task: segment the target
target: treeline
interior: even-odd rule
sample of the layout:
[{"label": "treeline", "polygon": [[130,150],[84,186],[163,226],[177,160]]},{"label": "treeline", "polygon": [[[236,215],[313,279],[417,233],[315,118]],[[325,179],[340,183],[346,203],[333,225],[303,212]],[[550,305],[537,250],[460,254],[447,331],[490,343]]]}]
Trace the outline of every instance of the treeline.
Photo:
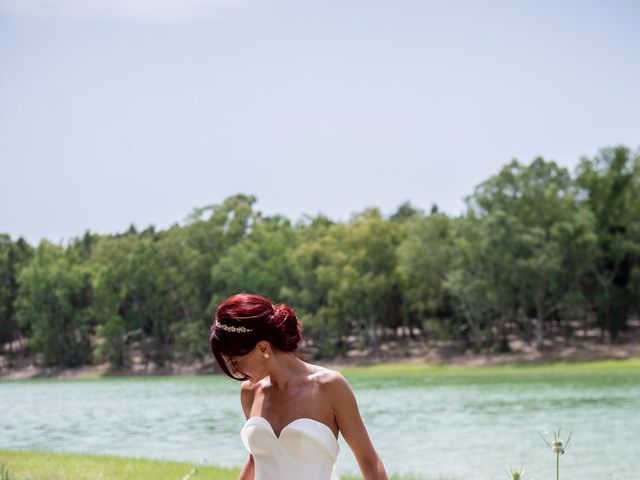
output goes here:
[{"label": "treeline", "polygon": [[85,234],[63,246],[44,241],[34,248],[22,239],[13,242],[7,235],[0,236],[0,341],[6,354],[26,338],[29,349],[48,365],[75,365],[106,361],[116,366],[127,365],[133,345],[146,361],[161,365],[171,360],[188,361],[208,356],[207,333],[215,305],[232,293],[250,290],[294,306],[319,354],[327,356],[345,352],[347,338],[359,337],[361,346],[377,347],[382,339],[405,335],[457,339],[476,349],[508,349],[507,337],[514,335],[541,348],[549,336],[570,338],[580,328],[599,329],[602,335],[614,341],[640,309],[640,154],[623,147],[601,150],[595,157],[582,159],[573,175],[553,162],[538,158],[527,166],[513,160],[469,195],[465,214],[455,217],[440,213],[435,206],[427,213],[406,202],[387,218],[374,208],[355,214],[349,222],[336,222],[321,215],[294,223],[282,216],[265,216],[254,208],[255,197],[244,195],[231,196],[221,204],[196,209],[185,223],[160,231],[131,229],[118,235]]}]

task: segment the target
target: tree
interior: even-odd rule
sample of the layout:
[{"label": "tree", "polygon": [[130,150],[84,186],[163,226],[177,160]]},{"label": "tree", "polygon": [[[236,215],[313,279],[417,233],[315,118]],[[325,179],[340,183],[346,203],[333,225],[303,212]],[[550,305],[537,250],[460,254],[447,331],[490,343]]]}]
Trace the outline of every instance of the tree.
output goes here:
[{"label": "tree", "polygon": [[[468,201],[471,222],[477,222],[473,247],[466,246],[467,255],[462,257],[467,263],[458,265],[459,270],[450,286],[463,307],[467,305],[467,318],[477,317],[480,310],[487,316],[483,321],[502,331],[506,321],[521,311],[527,316],[533,311],[534,319],[528,319],[525,329],[535,328],[535,345],[542,348],[547,320],[565,306],[568,293],[577,288],[586,267],[584,262],[593,240],[591,216],[586,210],[579,208],[571,179],[567,171],[554,163],[537,157],[529,166],[523,166],[516,161],[503,168],[500,173],[478,186]],[[473,316],[468,308],[474,305],[477,310]]]},{"label": "tree", "polygon": [[211,274],[212,284],[215,290],[209,310],[211,310],[226,297],[232,294],[245,291],[261,294],[269,298],[276,299],[282,297],[282,291],[289,281],[288,264],[286,260],[288,251],[293,248],[294,234],[290,222],[285,217],[275,216],[257,220],[253,225],[251,232],[241,241],[230,247],[217,264],[212,267]]},{"label": "tree", "polygon": [[421,209],[415,208],[408,200],[400,205],[394,213],[390,216],[390,220],[395,221],[400,221],[400,222],[417,217],[423,217],[424,213]]},{"label": "tree", "polygon": [[330,229],[327,245],[329,252],[327,264],[317,267],[317,279],[328,287],[327,299],[329,310],[343,322],[343,332],[355,327],[361,332],[363,343],[375,349],[379,347],[379,336],[387,328],[395,328],[401,324],[401,311],[399,289],[399,282],[396,271],[396,250],[401,238],[402,226],[394,222],[384,221],[378,209],[369,209],[353,217],[349,224],[335,226]]},{"label": "tree", "polygon": [[16,318],[15,303],[19,290],[18,277],[21,271],[30,260],[33,254],[33,249],[23,238],[19,238],[16,242],[12,242],[8,235],[2,234],[0,236],[0,348],[7,342],[11,342],[20,336],[20,329]]},{"label": "tree", "polygon": [[448,317],[447,293],[444,284],[451,267],[453,242],[451,224],[451,220],[448,216],[438,213],[434,213],[426,217],[415,216],[406,222],[406,235],[398,247],[398,261],[397,268],[401,286],[403,301],[408,319],[417,320],[416,325],[422,328],[425,321],[430,318],[443,317]]},{"label": "tree", "polygon": [[74,366],[90,361],[91,355],[90,337],[91,333],[90,322],[91,286],[90,273],[80,262],[78,258],[65,252],[63,248],[44,241],[38,245],[32,260],[22,271],[19,276],[20,287],[16,303],[16,315],[21,325],[29,331],[32,350],[43,353],[45,364]]},{"label": "tree", "polygon": [[95,271],[94,289],[96,299],[94,310],[100,321],[98,335],[102,337],[103,343],[97,352],[100,359],[107,359],[117,366],[122,365],[126,359],[125,355],[127,338],[136,333],[140,338],[141,353],[146,360],[162,365],[172,357],[171,346],[173,338],[171,332],[171,324],[175,319],[175,313],[171,299],[171,281],[163,253],[158,241],[148,237],[138,238],[127,236],[118,238],[104,239],[98,243],[93,260]]},{"label": "tree", "polygon": [[214,294],[215,287],[211,280],[211,270],[220,260],[230,247],[240,242],[248,235],[259,216],[253,209],[256,197],[240,194],[228,198],[220,205],[210,205],[195,209],[188,218],[186,227],[178,228],[178,234],[192,251],[198,252],[199,258],[197,262],[192,263],[193,269],[190,274],[194,277],[192,281],[197,287],[199,301],[203,309],[208,308]]},{"label": "tree", "polygon": [[590,256],[594,261],[591,272],[596,281],[592,288],[599,326],[608,331],[611,338],[615,339],[620,331],[624,329],[632,300],[631,284],[633,265],[633,257],[638,251],[637,239],[633,238],[634,215],[637,215],[640,198],[637,187],[638,163],[638,155],[633,158],[628,148],[620,146],[601,150],[593,159],[583,158],[578,166],[576,182],[580,190],[580,198],[588,207],[594,216],[597,241]]}]

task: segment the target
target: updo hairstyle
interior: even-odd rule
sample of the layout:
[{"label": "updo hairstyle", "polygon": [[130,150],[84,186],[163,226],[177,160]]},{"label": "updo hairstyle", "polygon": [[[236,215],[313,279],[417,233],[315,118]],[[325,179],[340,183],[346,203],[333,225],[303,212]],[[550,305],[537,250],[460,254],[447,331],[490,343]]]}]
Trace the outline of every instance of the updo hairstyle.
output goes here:
[{"label": "updo hairstyle", "polygon": [[253,294],[241,293],[229,297],[217,307],[211,327],[209,341],[211,351],[223,373],[235,380],[247,380],[246,376],[238,377],[233,375],[223,356],[242,356],[252,351],[260,340],[264,340],[269,342],[274,348],[284,352],[296,352],[302,337],[303,328],[292,308],[285,304],[275,304],[263,296]]}]

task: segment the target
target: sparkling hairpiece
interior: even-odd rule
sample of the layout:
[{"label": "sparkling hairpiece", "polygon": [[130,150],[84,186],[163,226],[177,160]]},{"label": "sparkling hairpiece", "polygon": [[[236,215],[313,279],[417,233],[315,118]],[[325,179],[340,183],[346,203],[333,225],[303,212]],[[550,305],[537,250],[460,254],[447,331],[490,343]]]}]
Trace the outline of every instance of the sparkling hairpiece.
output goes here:
[{"label": "sparkling hairpiece", "polygon": [[249,329],[243,326],[237,327],[224,324],[217,322],[216,323],[216,327],[217,327],[225,331],[227,331],[237,333],[243,333],[252,331],[252,329]]}]

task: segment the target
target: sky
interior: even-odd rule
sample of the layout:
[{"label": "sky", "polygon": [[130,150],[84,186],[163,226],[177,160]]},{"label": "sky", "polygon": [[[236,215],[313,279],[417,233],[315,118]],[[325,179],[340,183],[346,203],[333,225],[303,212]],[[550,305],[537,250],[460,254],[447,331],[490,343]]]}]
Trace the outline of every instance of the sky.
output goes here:
[{"label": "sky", "polygon": [[464,211],[464,196],[514,158],[526,164],[540,155],[573,170],[582,156],[595,156],[600,148],[622,144],[634,149],[640,147],[640,5],[635,1],[558,1],[199,0],[0,0],[0,231],[36,243],[42,238],[61,243],[86,232],[116,233],[130,226],[164,228],[183,221],[194,208],[217,203],[238,192],[257,196],[256,208],[268,215],[281,214],[294,220],[321,213],[341,222],[370,206],[390,215],[405,200],[427,211],[433,203],[452,216]]}]

